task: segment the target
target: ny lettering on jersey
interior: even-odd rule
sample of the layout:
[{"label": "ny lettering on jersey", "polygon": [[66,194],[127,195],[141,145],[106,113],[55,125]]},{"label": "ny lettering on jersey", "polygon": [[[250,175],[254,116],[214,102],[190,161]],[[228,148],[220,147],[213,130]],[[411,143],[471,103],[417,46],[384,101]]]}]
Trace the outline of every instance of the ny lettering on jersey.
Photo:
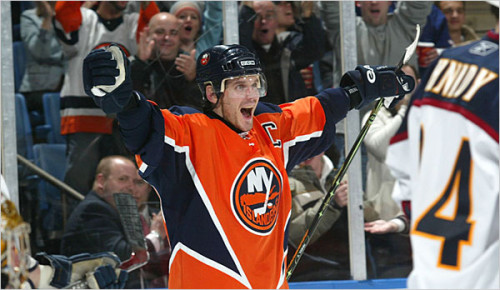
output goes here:
[{"label": "ny lettering on jersey", "polygon": [[236,179],[231,191],[232,207],[233,212],[243,226],[251,232],[260,235],[266,235],[270,233],[275,226],[278,213],[278,209],[283,180],[280,173],[270,161],[258,158],[250,161],[243,169]]}]

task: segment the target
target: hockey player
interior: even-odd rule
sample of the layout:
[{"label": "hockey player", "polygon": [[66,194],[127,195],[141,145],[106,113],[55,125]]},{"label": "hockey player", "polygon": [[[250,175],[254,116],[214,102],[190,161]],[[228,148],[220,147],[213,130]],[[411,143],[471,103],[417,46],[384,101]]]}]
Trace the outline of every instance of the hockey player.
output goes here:
[{"label": "hockey player", "polygon": [[172,249],[169,288],[289,288],[285,278],[288,227],[291,207],[291,196],[287,174],[296,164],[325,150],[332,144],[335,131],[335,123],[344,117],[351,108],[359,108],[379,97],[403,95],[414,88],[413,79],[401,73],[395,74],[394,68],[361,66],[345,74],[343,82],[344,88],[328,89],[316,95],[278,106],[258,101],[266,94],[266,82],[258,58],[242,45],[218,45],[202,52],[197,61],[197,81],[205,101],[203,112],[186,107],[173,107],[168,110],[161,110],[152,102],[146,100],[141,93],[132,91],[127,59],[117,46],[96,50],[85,57],[83,70],[85,90],[106,113],[117,113],[122,135],[130,151],[135,153],[141,176],[151,184],[159,194]]},{"label": "hockey player", "polygon": [[[396,135],[392,138],[386,161],[397,181],[393,197],[399,200],[411,200],[411,224],[410,233],[413,255],[413,269],[408,278],[408,288],[463,288],[467,289],[488,288],[498,289],[499,285],[499,92],[499,74],[498,23],[496,29],[490,31],[482,40],[444,51],[440,57],[430,68],[431,72],[424,78],[411,99],[408,113]],[[495,14],[498,21],[498,1],[488,1],[496,6]]]}]

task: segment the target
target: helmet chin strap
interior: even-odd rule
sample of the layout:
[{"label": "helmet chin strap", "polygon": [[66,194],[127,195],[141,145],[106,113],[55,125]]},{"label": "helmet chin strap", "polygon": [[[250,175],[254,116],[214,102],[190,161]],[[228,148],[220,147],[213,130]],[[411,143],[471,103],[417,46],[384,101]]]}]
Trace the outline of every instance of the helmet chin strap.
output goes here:
[{"label": "helmet chin strap", "polygon": [[[217,99],[216,103],[212,103],[213,105],[212,111],[218,115],[219,115],[219,117],[225,120],[223,111],[222,106],[222,97],[224,93],[223,92],[214,93],[216,94]],[[215,112],[215,110],[219,105],[220,109],[220,110],[217,111],[219,112]]]}]

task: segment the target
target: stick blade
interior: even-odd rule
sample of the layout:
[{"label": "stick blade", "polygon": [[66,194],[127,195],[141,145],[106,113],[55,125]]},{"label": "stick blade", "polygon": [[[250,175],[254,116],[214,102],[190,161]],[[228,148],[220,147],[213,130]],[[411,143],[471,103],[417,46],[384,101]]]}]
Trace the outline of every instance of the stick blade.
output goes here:
[{"label": "stick blade", "polygon": [[[416,34],[413,42],[407,47],[406,46],[405,52],[399,63],[397,64],[396,68],[396,72],[400,71],[402,67],[403,66],[408,63],[408,62],[411,58],[415,52],[417,47],[420,36],[421,29],[419,24],[417,24],[416,27]],[[396,97],[388,97],[384,98],[384,106],[388,109],[395,98]]]},{"label": "stick blade", "polygon": [[146,249],[146,246],[144,238],[145,237],[143,232],[142,223],[139,215],[137,203],[131,194],[125,193],[114,193],[113,196],[122,224],[124,228],[126,237],[131,245],[131,247],[134,252]]},{"label": "stick blade", "polygon": [[407,63],[413,55],[416,49],[420,35],[420,26],[418,23],[416,26],[416,35],[414,40],[412,44],[409,45],[406,49],[403,61],[403,65]]}]

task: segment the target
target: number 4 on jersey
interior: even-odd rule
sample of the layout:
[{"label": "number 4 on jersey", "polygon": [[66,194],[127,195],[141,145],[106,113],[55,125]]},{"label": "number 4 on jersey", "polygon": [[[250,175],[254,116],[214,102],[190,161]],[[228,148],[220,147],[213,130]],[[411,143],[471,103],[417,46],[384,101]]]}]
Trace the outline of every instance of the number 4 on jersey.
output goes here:
[{"label": "number 4 on jersey", "polygon": [[[438,266],[453,270],[460,270],[461,246],[471,244],[471,240],[474,222],[470,220],[471,210],[471,191],[470,183],[472,171],[472,164],[469,141],[464,139],[448,182],[443,192],[438,198],[416,221],[413,234],[441,241],[441,251],[438,263]],[[443,211],[451,205],[455,207],[453,215],[444,215]],[[454,205],[449,204],[452,200],[456,201]]]}]

